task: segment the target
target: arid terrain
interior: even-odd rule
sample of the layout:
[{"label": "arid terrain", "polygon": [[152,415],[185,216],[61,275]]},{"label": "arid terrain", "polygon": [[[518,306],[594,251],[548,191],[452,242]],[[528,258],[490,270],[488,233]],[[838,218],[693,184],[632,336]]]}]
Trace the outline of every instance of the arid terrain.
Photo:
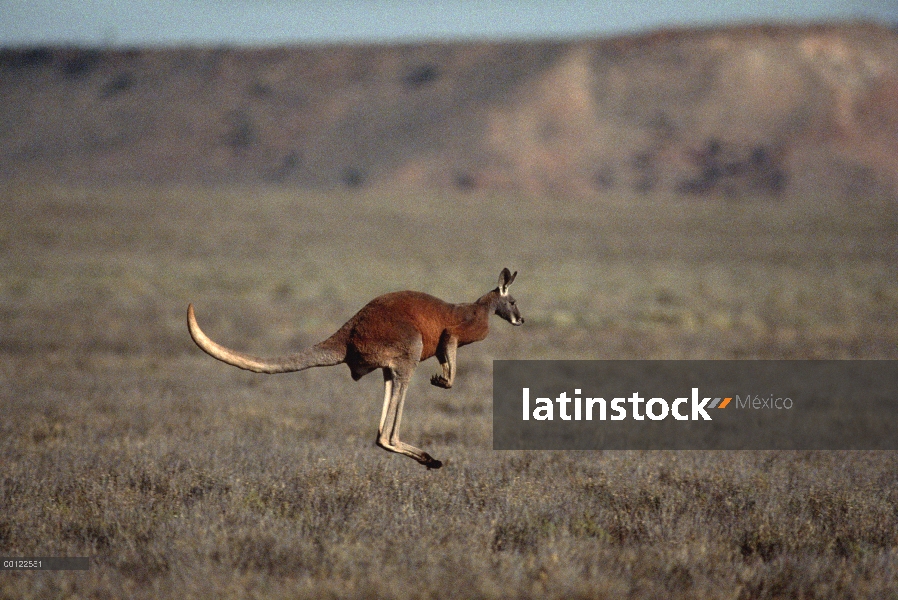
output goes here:
[{"label": "arid terrain", "polygon": [[[92,555],[90,572],[0,573],[0,596],[5,597],[421,597],[889,597],[898,589],[898,458],[891,452],[498,452],[491,451],[492,358],[896,358],[898,290],[893,200],[858,197],[851,204],[796,197],[742,201],[611,195],[589,203],[488,194],[289,193],[279,189],[28,187],[3,190],[0,367],[0,555]],[[404,438],[449,463],[437,472],[373,447],[382,385],[376,373],[354,383],[343,366],[275,377],[246,373],[212,360],[191,343],[183,319],[189,301],[212,337],[255,354],[280,354],[325,338],[372,296],[395,289],[421,289],[453,301],[469,301],[493,287],[500,267],[519,270],[514,291],[527,323],[515,329],[495,317],[490,338],[460,351],[457,384],[450,392],[427,384],[436,362],[422,363],[412,385],[404,417]]]},{"label": "arid terrain", "polygon": [[[898,359],[898,199],[895,192],[898,73],[896,34],[881,27],[851,26],[667,33],[599,42],[245,50],[151,50],[17,49],[0,53],[0,556],[91,556],[89,572],[0,572],[0,598],[482,598],[889,598],[898,595],[898,456],[893,452],[532,452],[491,450],[493,359]],[[438,363],[422,362],[412,382],[403,418],[403,438],[447,463],[437,472],[374,446],[383,389],[379,373],[354,382],[344,366],[273,376],[247,373],[213,360],[192,344],[184,322],[188,301],[211,338],[253,354],[276,356],[323,340],[375,295],[410,288],[462,303],[491,290],[503,266],[519,272],[513,290],[527,323],[514,328],[495,317],[487,340],[459,350],[457,384],[449,391],[428,385]]]},{"label": "arid terrain", "polygon": [[588,197],[602,194],[657,191],[684,195],[777,196],[785,191],[853,195],[859,188],[895,190],[898,159],[898,32],[881,25],[762,26],[700,30],[672,30],[600,40],[253,48],[181,48],[110,50],[75,48],[23,48],[0,51],[0,170],[6,177],[84,183],[274,184],[319,189],[389,186],[406,189],[489,190]]}]

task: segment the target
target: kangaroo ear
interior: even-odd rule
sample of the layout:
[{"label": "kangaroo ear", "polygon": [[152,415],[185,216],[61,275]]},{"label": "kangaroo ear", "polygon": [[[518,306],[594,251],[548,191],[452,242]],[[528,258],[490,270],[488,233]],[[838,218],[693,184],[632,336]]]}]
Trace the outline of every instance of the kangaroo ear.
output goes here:
[{"label": "kangaroo ear", "polygon": [[508,288],[514,280],[517,274],[516,271],[513,275],[507,268],[503,268],[500,274],[498,282],[498,286],[500,294],[504,296],[508,294]]}]

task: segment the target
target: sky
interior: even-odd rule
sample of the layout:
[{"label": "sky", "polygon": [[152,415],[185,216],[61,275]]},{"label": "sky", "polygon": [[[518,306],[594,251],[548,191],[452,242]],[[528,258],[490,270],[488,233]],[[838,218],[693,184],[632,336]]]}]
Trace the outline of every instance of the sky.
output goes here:
[{"label": "sky", "polygon": [[47,44],[98,46],[206,45],[268,45],[294,43],[390,42],[440,40],[563,38],[598,36],[644,31],[666,26],[699,26],[777,21],[800,22],[871,20],[898,25],[898,0],[758,0],[739,2],[720,0],[339,0],[19,0],[0,0],[0,46],[29,46]]}]

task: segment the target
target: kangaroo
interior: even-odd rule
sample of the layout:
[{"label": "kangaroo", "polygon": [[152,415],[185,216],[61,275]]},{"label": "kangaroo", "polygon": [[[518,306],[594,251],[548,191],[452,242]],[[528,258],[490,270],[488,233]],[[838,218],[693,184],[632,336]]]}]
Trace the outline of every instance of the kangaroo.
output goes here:
[{"label": "kangaroo", "polygon": [[456,352],[459,347],[485,339],[489,331],[489,316],[494,313],[517,327],[524,323],[515,300],[507,291],[517,274],[504,267],[499,276],[498,287],[472,303],[452,304],[422,292],[404,291],[385,294],[372,300],[328,339],[297,353],[277,358],[260,358],[229,349],[211,340],[200,328],[196,320],[193,305],[188,306],[187,321],[190,334],[197,345],[211,356],[228,364],[254,372],[273,374],[299,371],[314,367],[347,364],[354,381],[377,369],[382,369],[384,380],[384,400],[376,444],[385,450],[409,456],[429,469],[439,469],[443,463],[417,447],[400,441],[399,433],[404,401],[411,377],[420,361],[436,356],[442,372],[431,377],[431,384],[446,389],[452,388],[456,372]]}]

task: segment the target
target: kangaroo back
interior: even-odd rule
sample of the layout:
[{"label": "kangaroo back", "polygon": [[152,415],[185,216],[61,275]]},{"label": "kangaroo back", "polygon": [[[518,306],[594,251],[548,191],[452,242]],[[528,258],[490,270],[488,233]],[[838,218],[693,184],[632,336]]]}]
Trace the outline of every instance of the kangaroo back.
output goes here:
[{"label": "kangaroo back", "polygon": [[348,345],[372,360],[381,353],[407,350],[420,337],[422,348],[417,360],[422,361],[434,356],[441,337],[446,329],[461,329],[466,321],[470,321],[475,317],[466,315],[460,308],[465,305],[455,305],[421,292],[404,291],[386,294],[372,300],[348,323]]}]

